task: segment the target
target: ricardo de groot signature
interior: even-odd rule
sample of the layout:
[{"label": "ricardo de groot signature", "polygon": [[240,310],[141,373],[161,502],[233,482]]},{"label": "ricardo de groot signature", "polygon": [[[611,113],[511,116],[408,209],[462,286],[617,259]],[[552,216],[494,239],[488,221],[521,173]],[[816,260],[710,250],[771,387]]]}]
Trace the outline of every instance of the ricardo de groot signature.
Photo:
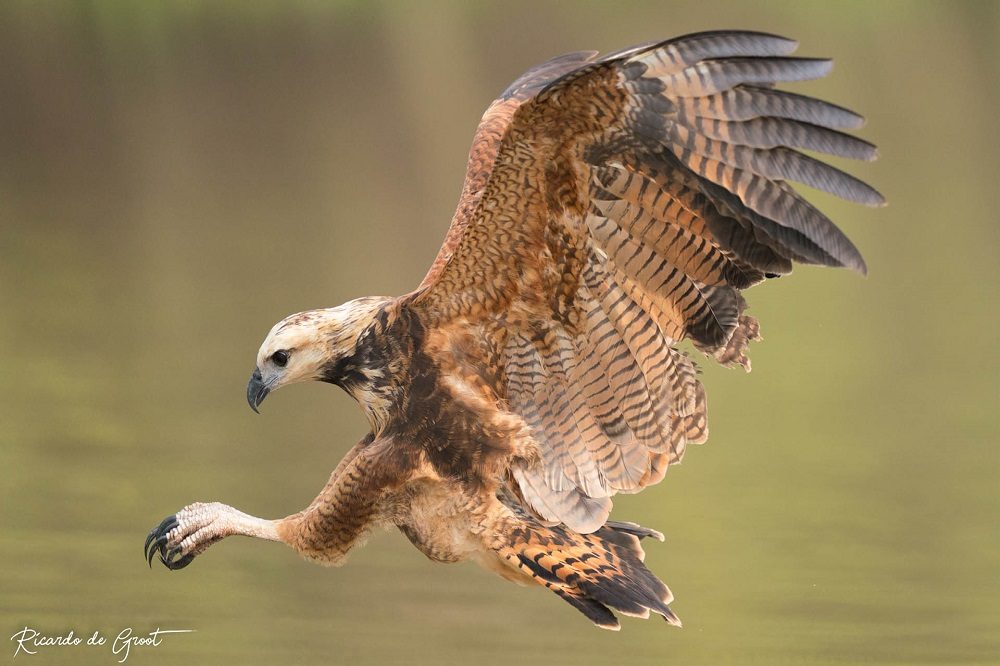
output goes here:
[{"label": "ricardo de groot signature", "polygon": [[42,651],[57,648],[74,648],[83,649],[97,647],[110,648],[113,655],[119,657],[118,663],[124,663],[130,655],[132,648],[159,647],[163,642],[163,637],[168,634],[191,633],[194,629],[162,629],[158,627],[146,634],[136,633],[131,626],[124,628],[110,642],[108,636],[98,630],[88,638],[76,635],[75,630],[71,629],[64,634],[45,634],[32,627],[26,626],[12,635],[10,640],[15,643],[13,659],[20,654],[35,655]]}]

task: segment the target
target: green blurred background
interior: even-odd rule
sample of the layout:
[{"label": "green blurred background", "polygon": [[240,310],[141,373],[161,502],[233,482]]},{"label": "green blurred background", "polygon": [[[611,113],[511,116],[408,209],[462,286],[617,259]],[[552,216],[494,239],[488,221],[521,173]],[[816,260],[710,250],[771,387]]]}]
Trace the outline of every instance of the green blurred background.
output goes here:
[{"label": "green blurred background", "polygon": [[[658,2],[654,3],[70,2],[3,2],[0,11],[0,624],[7,637],[27,624],[48,633],[193,628],[198,632],[131,655],[129,663],[758,663],[1000,663],[1000,363],[997,351],[1000,186],[1000,3]],[[304,507],[366,426],[353,401],[331,386],[305,385],[275,394],[258,417],[247,408],[243,392],[259,344],[273,322],[289,313],[369,294],[399,294],[414,288],[435,255],[460,190],[469,140],[489,100],[525,69],[563,51],[605,49],[720,26],[760,29],[798,38],[802,55],[836,57],[832,77],[795,88],[859,110],[870,120],[862,135],[880,145],[881,161],[850,167],[886,193],[891,206],[875,211],[815,197],[865,253],[871,276],[808,268],[747,294],[767,340],[752,349],[754,374],[705,367],[713,435],[657,488],[618,500],[614,516],[660,528],[668,542],[648,546],[648,565],[672,586],[684,630],[626,618],[621,635],[598,631],[555,595],[515,587],[469,565],[430,564],[397,533],[379,533],[341,569],[317,568],[277,545],[227,540],[182,572],[146,568],[139,546],[156,521],[193,500],[220,500],[257,515],[277,518]],[[27,663],[114,663],[109,649],[62,649],[22,658]]]}]

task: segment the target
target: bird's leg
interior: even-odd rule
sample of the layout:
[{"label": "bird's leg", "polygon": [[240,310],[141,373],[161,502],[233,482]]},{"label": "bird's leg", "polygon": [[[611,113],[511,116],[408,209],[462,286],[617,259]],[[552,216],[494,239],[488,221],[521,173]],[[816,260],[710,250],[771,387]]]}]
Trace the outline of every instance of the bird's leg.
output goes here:
[{"label": "bird's leg", "polygon": [[392,489],[400,487],[410,475],[411,465],[404,452],[393,449],[390,441],[382,440],[362,447],[351,460],[342,462],[323,489],[307,508],[280,521],[276,527],[279,539],[307,558],[325,565],[340,565],[352,547],[362,540],[369,529],[384,518],[386,499],[392,495]]},{"label": "bird's leg", "polygon": [[175,514],[167,518],[148,535],[145,546],[147,560],[150,564],[155,553],[159,555],[161,562],[170,569],[179,569],[185,567],[199,554],[215,543],[228,536],[243,535],[274,541],[280,540],[277,531],[277,521],[261,519],[244,513],[222,503],[193,503]]},{"label": "bird's leg", "polygon": [[221,503],[195,503],[164,519],[147,537],[144,551],[148,562],[158,553],[163,564],[171,569],[183,568],[210,546],[226,537],[239,534],[287,544],[304,556],[327,564],[338,564],[381,512],[380,499],[388,487],[406,478],[405,462],[394,455],[388,441],[371,444],[367,438],[354,447],[341,462],[322,491],[306,509],[280,520],[267,520],[254,517]]}]

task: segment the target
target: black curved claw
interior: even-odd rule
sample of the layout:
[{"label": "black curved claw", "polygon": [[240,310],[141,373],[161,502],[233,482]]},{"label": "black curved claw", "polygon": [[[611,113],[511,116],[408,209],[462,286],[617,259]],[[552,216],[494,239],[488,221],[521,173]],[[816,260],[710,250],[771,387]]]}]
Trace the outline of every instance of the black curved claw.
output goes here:
[{"label": "black curved claw", "polygon": [[168,550],[165,557],[161,555],[161,562],[168,568],[172,570],[178,570],[187,566],[194,558],[194,554],[188,554],[178,559],[174,559],[181,551],[180,547],[175,547]]},{"label": "black curved claw", "polygon": [[161,535],[153,542],[147,554],[147,562],[150,567],[153,556],[159,551],[162,556],[167,540],[167,535]]},{"label": "black curved claw", "polygon": [[144,555],[150,568],[154,554],[159,553],[161,562],[166,554],[166,543],[168,538],[168,534],[177,526],[178,522],[175,515],[171,515],[164,519],[158,526],[151,530],[145,541],[144,548]]},{"label": "black curved claw", "polygon": [[167,549],[165,553],[161,553],[161,562],[169,568],[174,559],[180,552],[180,548],[175,546]]}]

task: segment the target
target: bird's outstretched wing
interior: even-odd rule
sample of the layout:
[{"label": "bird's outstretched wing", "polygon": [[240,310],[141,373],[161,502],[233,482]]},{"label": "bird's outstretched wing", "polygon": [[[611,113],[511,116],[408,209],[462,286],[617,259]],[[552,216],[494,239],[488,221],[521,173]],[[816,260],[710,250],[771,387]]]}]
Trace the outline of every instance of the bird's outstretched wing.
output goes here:
[{"label": "bird's outstretched wing", "polygon": [[745,315],[741,289],[791,270],[792,261],[867,270],[859,251],[833,223],[786,183],[792,180],[865,205],[882,205],[882,196],[861,181],[796,149],[862,160],[875,159],[875,146],[840,131],[862,125],[859,115],[826,102],[775,89],[777,83],[819,78],[830,72],[830,60],[789,57],[797,42],[769,34],[730,31],[702,33],[629,49],[597,59],[592,53],[569,54],[540,66],[519,79],[486,112],[473,145],[463,195],[442,250],[410,302],[432,326],[477,328],[494,336],[497,394],[529,425],[541,449],[541,461],[510,470],[524,501],[541,517],[587,533],[605,523],[615,492],[636,492],[662,478],[668,464],[680,459],[687,443],[701,443],[707,435],[704,393],[690,360],[673,346],[684,338],[722,362],[748,364],[743,352],[748,341],[757,337],[756,320]]}]

